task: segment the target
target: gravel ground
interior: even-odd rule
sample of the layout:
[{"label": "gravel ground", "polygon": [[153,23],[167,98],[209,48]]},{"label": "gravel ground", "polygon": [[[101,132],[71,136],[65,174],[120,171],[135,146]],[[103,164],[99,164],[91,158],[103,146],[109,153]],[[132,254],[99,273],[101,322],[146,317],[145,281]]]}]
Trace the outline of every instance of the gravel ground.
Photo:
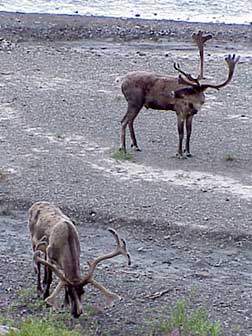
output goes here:
[{"label": "gravel ground", "polygon": [[[30,287],[34,280],[31,264],[30,244],[25,222],[27,209],[36,200],[54,201],[76,220],[81,238],[83,261],[107,249],[111,243],[106,228],[112,225],[126,237],[134,260],[132,268],[127,268],[121,258],[106,265],[97,277],[124,297],[124,301],[109,309],[95,314],[92,318],[99,322],[98,335],[144,335],[149,321],[167,318],[174,302],[180,297],[189,296],[192,288],[197,288],[193,306],[207,305],[212,319],[223,322],[222,335],[249,335],[252,329],[251,254],[252,223],[251,202],[252,196],[251,113],[250,109],[252,96],[251,77],[252,69],[251,26],[242,26],[180,23],[167,21],[128,20],[88,17],[10,14],[2,13],[0,30],[2,37],[14,41],[11,47],[2,46],[0,53],[1,66],[0,119],[1,215],[0,220],[1,238],[0,290],[2,311],[6,311],[7,306],[18,298],[18,289]],[[191,144],[193,157],[186,160],[175,159],[177,140],[175,113],[142,110],[136,123],[136,132],[142,152],[133,154],[133,160],[124,162],[111,158],[119,144],[120,121],[126,109],[126,104],[114,80],[118,76],[133,70],[144,69],[174,74],[173,63],[178,61],[188,72],[197,73],[198,52],[191,42],[191,34],[200,29],[215,36],[207,45],[206,58],[206,76],[208,81],[217,82],[225,78],[224,54],[233,53],[241,55],[232,83],[218,92],[209,89],[203,110],[195,117]],[[167,294],[155,299],[150,298],[151,294],[170,288]],[[100,298],[88,291],[87,302],[94,303]],[[18,314],[25,317],[30,311],[25,307]]]}]

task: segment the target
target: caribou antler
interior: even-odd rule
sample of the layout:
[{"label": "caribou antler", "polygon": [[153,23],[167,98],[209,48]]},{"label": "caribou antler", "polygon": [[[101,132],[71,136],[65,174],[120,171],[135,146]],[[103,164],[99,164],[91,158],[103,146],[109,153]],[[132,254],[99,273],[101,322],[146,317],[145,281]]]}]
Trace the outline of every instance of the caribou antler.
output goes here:
[{"label": "caribou antler", "polygon": [[106,288],[98,282],[92,278],[90,280],[89,278],[89,283],[94,287],[100,291],[106,298],[107,304],[109,306],[113,305],[113,302],[117,300],[121,300],[121,297],[117,294],[113,292],[112,292]]},{"label": "caribou antler", "polygon": [[183,78],[180,74],[178,80],[179,84],[189,85],[191,86],[195,86],[195,85],[199,87],[200,91],[204,91],[209,88],[219,89],[226,86],[231,80],[233,76],[234,70],[237,63],[239,62],[240,56],[236,56],[234,53],[233,55],[229,55],[225,57],[225,61],[227,65],[228,69],[228,74],[227,79],[223,82],[219,84],[212,84],[208,83],[204,84],[200,84],[199,80],[194,78],[189,74],[188,74],[181,70],[179,64],[174,63],[174,68],[183,75]]},{"label": "caribou antler", "polygon": [[35,247],[34,251],[41,250],[42,250],[41,248],[43,245],[45,250],[46,248],[47,247],[49,242],[48,243],[48,238],[45,234],[38,242]]},{"label": "caribou antler", "polygon": [[90,281],[92,277],[96,267],[99,263],[105,260],[110,259],[118,255],[124,255],[128,260],[128,265],[132,264],[131,263],[131,258],[129,252],[128,252],[125,240],[121,239],[118,234],[114,229],[110,228],[109,227],[108,231],[111,232],[114,237],[116,241],[117,245],[114,251],[110,253],[98,257],[91,262],[88,262],[89,268],[88,272],[82,279],[79,284],[80,285],[84,285],[92,281]]},{"label": "caribou antler", "polygon": [[[128,260],[128,265],[132,264],[131,263],[131,258],[127,248],[125,240],[119,237],[118,233],[114,229],[110,228],[109,230],[115,238],[117,246],[113,252],[104,255],[96,258],[92,262],[88,262],[89,268],[88,273],[79,281],[75,283],[71,282],[62,272],[57,266],[47,261],[41,257],[41,251],[37,250],[34,253],[33,258],[34,262],[43,264],[48,267],[57,275],[60,280],[57,286],[54,291],[45,301],[50,305],[56,307],[55,298],[64,286],[64,285],[68,285],[73,287],[84,286],[89,283],[103,293],[106,297],[108,305],[110,305],[116,300],[121,300],[120,296],[115,293],[111,292],[98,282],[92,278],[94,272],[97,265],[104,260],[112,258],[118,255],[124,255]],[[39,245],[44,243],[43,239],[39,244],[36,245],[38,249]]]},{"label": "caribou antler", "polygon": [[197,84],[197,85],[195,83],[196,82],[193,82],[184,77],[183,78],[180,74],[178,77],[178,83],[183,85],[187,85],[194,86],[196,85],[198,87],[199,87],[201,86]]},{"label": "caribou antler", "polygon": [[199,50],[200,56],[200,68],[198,78],[200,80],[204,78],[203,74],[204,70],[204,45],[208,40],[212,39],[212,35],[203,35],[203,32],[201,31],[200,30],[197,34],[195,33],[192,34],[192,38],[197,45]]},{"label": "caribou antler", "polygon": [[42,258],[41,257],[41,252],[38,250],[34,252],[33,257],[34,262],[43,264],[43,265],[48,267],[58,276],[61,281],[68,285],[73,286],[75,285],[64,276],[64,275],[56,266]]},{"label": "caribou antler", "polygon": [[200,84],[197,78],[193,78],[191,75],[191,74],[186,73],[181,69],[179,64],[178,63],[174,63],[174,67],[175,69],[176,70],[184,76],[183,78],[180,74],[179,79],[179,83],[182,84],[191,85],[195,85],[200,86]]},{"label": "caribou antler", "polygon": [[74,283],[67,279],[64,274],[60,271],[58,267],[50,262],[45,260],[46,259],[41,258],[41,252],[38,250],[34,252],[33,258],[34,262],[43,264],[43,265],[48,267],[58,276],[61,281],[67,285],[74,286],[84,286],[88,283],[92,283],[91,279],[95,270],[96,266],[101,262],[105,260],[110,259],[118,255],[124,255],[128,260],[128,265],[132,264],[131,263],[131,258],[129,252],[128,252],[125,240],[119,237],[118,233],[113,229],[109,227],[108,231],[112,233],[116,241],[117,245],[114,251],[105,255],[98,257],[91,262],[88,262],[89,268],[88,272],[78,283]]},{"label": "caribou antler", "polygon": [[205,84],[201,85],[202,91],[206,90],[208,88],[213,88],[218,90],[219,89],[227,85],[231,80],[233,76],[234,70],[237,63],[239,62],[240,56],[235,57],[237,56],[234,53],[233,55],[229,55],[225,57],[225,61],[227,65],[228,69],[228,75],[227,79],[223,82],[219,84]]}]

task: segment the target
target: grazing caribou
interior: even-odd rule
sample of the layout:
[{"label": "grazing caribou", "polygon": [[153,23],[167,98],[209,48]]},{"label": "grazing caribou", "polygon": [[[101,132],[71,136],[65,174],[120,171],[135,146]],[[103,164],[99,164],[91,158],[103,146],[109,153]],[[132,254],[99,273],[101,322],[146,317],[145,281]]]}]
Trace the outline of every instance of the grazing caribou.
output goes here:
[{"label": "grazing caribou", "polygon": [[[35,202],[29,210],[28,217],[28,225],[31,236],[35,272],[37,273],[37,290],[39,295],[43,290],[43,297],[47,304],[57,309],[58,307],[55,298],[64,287],[65,289],[65,305],[71,304],[71,314],[75,317],[79,317],[82,313],[82,309],[81,298],[84,293],[84,286],[89,283],[99,290],[105,295],[109,305],[115,300],[120,298],[117,294],[113,293],[92,278],[96,267],[101,262],[119,255],[124,255],[128,260],[129,265],[131,260],[124,240],[120,238],[118,234],[115,230],[110,228],[109,230],[114,237],[117,245],[114,251],[99,257],[88,263],[89,268],[86,275],[81,276],[80,265],[80,244],[78,234],[74,224],[58,207],[51,203],[45,202]],[[52,280],[52,271],[59,278],[59,282],[50,296],[49,292]],[[44,279],[44,289],[42,289],[40,272],[41,264],[45,266]]]}]

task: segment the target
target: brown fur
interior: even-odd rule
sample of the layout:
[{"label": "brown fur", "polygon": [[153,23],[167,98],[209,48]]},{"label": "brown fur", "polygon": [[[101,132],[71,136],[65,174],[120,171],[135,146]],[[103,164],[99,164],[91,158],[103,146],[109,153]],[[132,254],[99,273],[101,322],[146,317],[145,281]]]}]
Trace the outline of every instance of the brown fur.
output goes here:
[{"label": "brown fur", "polygon": [[198,79],[195,79],[190,75],[183,72],[177,64],[174,68],[184,75],[175,76],[161,75],[152,72],[140,71],[131,72],[124,76],[116,78],[116,82],[121,82],[121,90],[128,104],[127,111],[121,122],[121,137],[120,150],[126,151],[126,128],[128,125],[132,143],[132,147],[136,150],[140,150],[137,143],[133,124],[142,107],[161,110],[168,110],[175,111],[177,116],[177,125],[179,140],[177,153],[179,157],[183,157],[183,149],[182,149],[184,134],[184,124],[186,128],[187,135],[186,139],[185,152],[187,156],[191,156],[190,151],[190,140],[192,128],[192,123],[193,117],[204,103],[205,99],[204,91],[209,88],[213,88],[218,89],[227,85],[232,78],[235,66],[239,59],[239,57],[229,55],[225,60],[228,66],[228,76],[226,80],[219,84],[200,84]]},{"label": "brown fur", "polygon": [[[104,260],[112,258],[118,255],[124,255],[128,260],[130,265],[130,256],[127,250],[125,241],[119,237],[116,231],[110,228],[109,230],[114,236],[117,245],[113,252],[100,256],[88,263],[89,267],[88,273],[81,277],[80,272],[80,244],[77,231],[73,223],[58,207],[51,203],[45,202],[37,202],[29,209],[28,216],[28,226],[30,231],[34,256],[35,268],[38,274],[37,287],[38,292],[42,291],[40,276],[40,265],[45,265],[44,290],[43,296],[48,304],[56,308],[57,306],[55,299],[60,291],[65,287],[65,304],[71,303],[71,312],[74,317],[78,317],[82,312],[81,298],[84,292],[83,287],[89,283],[104,294],[109,305],[120,298],[117,294],[111,292],[93,279],[93,274],[97,265]],[[52,271],[57,275],[60,280],[53,292],[49,297],[49,291],[52,280]],[[45,260],[41,256],[41,252],[44,252]]]},{"label": "brown fur", "polygon": [[[33,251],[40,250],[45,253],[47,260],[61,269],[66,277],[73,283],[77,283],[81,280],[80,271],[80,245],[77,231],[74,225],[68,217],[56,206],[47,202],[37,202],[29,209],[28,216],[28,224],[31,236]],[[78,316],[82,313],[82,309],[80,299],[80,295],[77,295],[78,288],[72,289],[74,300],[72,303],[73,308],[72,312],[74,316]],[[44,297],[49,302],[49,291],[51,279],[44,279],[45,286]],[[46,245],[38,245],[41,241],[41,239],[45,240],[49,243]],[[45,277],[49,278],[46,273],[52,271],[45,269]],[[37,288],[41,290],[40,284],[38,283]],[[37,280],[40,282],[40,273]]]}]

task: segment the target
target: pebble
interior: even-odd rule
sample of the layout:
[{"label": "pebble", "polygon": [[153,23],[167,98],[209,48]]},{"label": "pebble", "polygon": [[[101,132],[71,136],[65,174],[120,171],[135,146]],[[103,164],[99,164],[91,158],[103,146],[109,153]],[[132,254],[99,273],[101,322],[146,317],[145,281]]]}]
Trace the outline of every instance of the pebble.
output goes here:
[{"label": "pebble", "polygon": [[137,54],[140,56],[146,56],[146,53],[139,51],[137,51]]}]

